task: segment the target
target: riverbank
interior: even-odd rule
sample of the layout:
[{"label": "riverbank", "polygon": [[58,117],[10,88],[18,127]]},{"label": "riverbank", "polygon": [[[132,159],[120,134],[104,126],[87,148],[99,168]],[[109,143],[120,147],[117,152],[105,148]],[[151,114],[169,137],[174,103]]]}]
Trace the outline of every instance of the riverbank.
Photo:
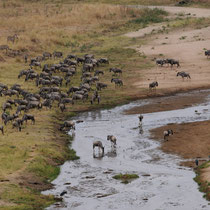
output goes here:
[{"label": "riverbank", "polygon": [[[198,183],[200,187],[200,190],[206,193],[206,198],[210,201],[210,189],[209,185],[210,181],[210,166],[209,162],[205,162],[209,159],[210,151],[210,132],[209,134],[210,121],[205,121],[201,122],[197,122],[180,124],[172,124],[152,130],[151,129],[152,139],[161,141],[161,145],[160,149],[167,153],[176,154],[187,160],[180,164],[182,165],[194,168],[197,175],[195,179]],[[167,141],[163,141],[163,131],[168,129],[172,129],[175,135],[170,136]],[[196,167],[195,162],[195,158],[202,159],[199,162],[199,167]],[[199,113],[194,112],[198,115]]]},{"label": "riverbank", "polygon": [[[110,65],[103,65],[99,68],[105,72],[104,77],[100,80],[108,84],[108,88],[101,93],[101,104],[90,105],[90,100],[84,103],[78,102],[73,106],[67,107],[67,111],[63,114],[58,109],[55,103],[51,110],[43,108],[42,110],[31,110],[30,114],[34,114],[36,121],[35,125],[28,124],[24,126],[20,133],[9,124],[5,127],[5,135],[0,137],[1,150],[0,157],[1,161],[0,166],[0,207],[7,209],[42,209],[55,201],[52,196],[43,196],[39,192],[52,186],[50,183],[59,173],[59,165],[72,158],[77,158],[75,152],[69,148],[70,141],[66,134],[58,132],[58,127],[62,122],[78,112],[102,108],[108,108],[142,98],[168,95],[184,90],[186,91],[198,88],[208,88],[205,83],[197,85],[195,84],[189,86],[180,87],[181,81],[177,82],[177,86],[172,88],[160,85],[156,93],[150,93],[148,90],[149,79],[145,75],[154,73],[149,69],[154,67],[154,62],[148,57],[137,52],[133,49],[129,48],[131,45],[144,44],[145,40],[137,38],[127,38],[121,35],[130,31],[139,29],[157,20],[160,22],[164,21],[167,16],[166,12],[159,10],[143,10],[129,9],[125,7],[105,5],[85,5],[47,4],[36,3],[30,4],[13,1],[8,1],[3,3],[1,8],[2,21],[0,25],[2,34],[0,41],[1,45],[8,44],[12,50],[10,55],[1,50],[1,64],[0,69],[1,83],[11,86],[16,83],[20,84],[23,89],[35,93],[39,91],[33,81],[25,82],[24,78],[16,79],[21,69],[28,69],[28,64],[24,63],[23,56],[26,52],[30,58],[40,55],[45,51],[53,52],[55,50],[62,51],[65,56],[71,52],[83,57],[86,53],[94,54],[96,58],[107,57],[110,61]],[[109,67],[117,67],[123,69],[123,74],[121,78],[124,84],[124,87],[116,88],[110,81],[113,75],[109,71]],[[15,34],[18,33],[19,39],[16,43],[6,43],[7,36]],[[80,84],[81,71],[78,71],[71,84],[71,86]],[[58,63],[62,60],[55,60],[51,59],[45,62],[48,64]],[[0,103],[3,104],[8,97],[7,95],[0,98]],[[17,110],[15,106],[8,112],[12,114]],[[140,81],[144,81],[141,87],[134,85]],[[69,87],[62,86],[61,91],[66,92]],[[43,69],[35,68],[36,73],[41,73]],[[20,55],[12,56],[16,52],[20,53]],[[80,70],[81,66],[77,68]]]}]

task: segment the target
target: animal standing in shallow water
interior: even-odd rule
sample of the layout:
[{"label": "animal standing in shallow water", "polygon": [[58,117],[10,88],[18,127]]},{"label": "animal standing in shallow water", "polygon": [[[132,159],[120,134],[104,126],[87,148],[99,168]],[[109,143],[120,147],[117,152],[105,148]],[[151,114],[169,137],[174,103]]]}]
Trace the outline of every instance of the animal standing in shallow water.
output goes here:
[{"label": "animal standing in shallow water", "polygon": [[96,157],[95,152],[95,147],[98,147],[98,153],[100,157],[100,151],[102,151],[101,157],[105,156],[104,155],[104,147],[101,141],[94,141],[93,144],[93,157],[95,158]]},{"label": "animal standing in shallow water", "polygon": [[112,135],[108,135],[107,138],[108,141],[111,141],[111,146],[116,146],[116,141],[117,141],[116,137]]}]

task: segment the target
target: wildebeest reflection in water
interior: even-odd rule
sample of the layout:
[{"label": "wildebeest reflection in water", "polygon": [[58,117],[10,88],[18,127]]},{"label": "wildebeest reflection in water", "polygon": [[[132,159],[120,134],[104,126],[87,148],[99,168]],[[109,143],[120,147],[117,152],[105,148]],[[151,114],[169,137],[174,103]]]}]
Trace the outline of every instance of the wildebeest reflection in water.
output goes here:
[{"label": "wildebeest reflection in water", "polygon": [[106,153],[107,158],[108,157],[116,157],[117,155],[117,151],[116,146],[114,146],[110,148],[112,149],[110,150]]}]

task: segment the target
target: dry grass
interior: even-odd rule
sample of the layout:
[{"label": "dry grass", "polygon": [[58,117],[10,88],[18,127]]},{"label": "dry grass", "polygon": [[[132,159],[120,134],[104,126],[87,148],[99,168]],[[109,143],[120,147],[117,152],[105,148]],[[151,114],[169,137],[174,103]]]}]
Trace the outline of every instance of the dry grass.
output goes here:
[{"label": "dry grass", "polygon": [[2,35],[0,41],[1,44],[5,44],[7,36],[16,33],[19,35],[20,39],[13,47],[10,43],[10,46],[18,50],[25,49],[29,50],[29,53],[33,53],[34,51],[41,52],[44,50],[48,50],[60,46],[60,48],[73,44],[73,40],[72,36],[87,33],[91,31],[98,30],[100,27],[102,31],[103,26],[111,25],[114,21],[120,24],[125,22],[134,16],[139,16],[141,11],[132,9],[121,6],[114,6],[98,4],[94,5],[85,4],[79,5],[54,5],[48,4],[44,5],[36,3],[38,4],[22,4],[14,6],[9,4],[4,7],[0,8],[2,20],[0,26]]},{"label": "dry grass", "polygon": [[[4,52],[0,52],[0,56],[4,58],[5,62],[1,62],[0,71],[1,82],[10,86],[17,82],[25,89],[32,92],[38,91],[33,82],[24,82],[23,78],[17,80],[18,71],[29,68],[23,61],[23,54],[28,53],[31,57],[40,55],[45,51],[61,50],[66,55],[73,51],[77,54],[94,53],[97,57],[104,56],[109,57],[112,65],[127,69],[123,74],[123,78],[130,78],[130,81],[139,74],[137,70],[145,67],[145,59],[137,54],[134,50],[123,48],[137,41],[118,36],[128,29],[138,27],[134,24],[128,24],[130,20],[140,17],[143,11],[133,9],[129,9],[122,6],[98,5],[66,5],[31,3],[33,4],[24,4],[18,1],[3,1],[0,8],[0,14],[1,18],[0,27],[0,31],[2,35],[0,39],[0,44],[8,44],[10,48],[22,50],[22,55],[12,58],[8,57]],[[53,198],[49,196],[42,196],[36,191],[31,189],[42,190],[49,187],[48,182],[55,178],[59,174],[59,169],[55,166],[70,158],[75,159],[76,155],[73,150],[69,150],[67,146],[68,140],[65,135],[62,135],[55,126],[60,123],[61,118],[57,119],[60,113],[55,104],[51,111],[44,108],[40,111],[36,110],[30,111],[30,114],[34,114],[36,119],[36,124],[32,125],[28,121],[28,125],[24,125],[22,132],[17,132],[10,124],[5,127],[5,135],[0,135],[0,157],[1,161],[0,166],[0,196],[1,198],[0,205],[8,209],[41,209],[53,202]],[[125,87],[116,89],[110,82],[111,75],[106,65],[100,68],[106,72],[102,82],[108,83],[108,89],[102,93],[102,103],[100,106],[104,108],[127,101],[136,96],[128,82],[128,79],[125,83]],[[78,111],[98,107],[95,105],[91,107],[89,102],[84,104],[79,102],[76,106],[72,107],[67,111]],[[9,43],[6,40],[8,35],[12,35],[15,33],[19,34],[19,40],[15,44]],[[74,78],[73,85],[78,85],[80,81],[81,72]],[[0,105],[2,105],[8,97],[0,97]],[[46,61],[52,63],[59,62],[58,60]],[[37,185],[32,185],[34,181],[41,184]],[[12,108],[11,114],[15,112],[15,107]],[[39,74],[42,70],[37,68],[36,70]],[[66,91],[66,87],[62,87],[62,91]],[[113,91],[117,92],[113,98]]]}]

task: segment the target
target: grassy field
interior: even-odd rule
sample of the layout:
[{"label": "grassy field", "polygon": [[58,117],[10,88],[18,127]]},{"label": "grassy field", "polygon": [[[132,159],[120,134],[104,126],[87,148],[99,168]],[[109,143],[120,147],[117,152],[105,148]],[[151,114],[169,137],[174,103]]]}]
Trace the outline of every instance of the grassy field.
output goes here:
[{"label": "grassy field", "polygon": [[[58,131],[58,126],[64,119],[68,119],[76,113],[82,111],[99,108],[106,108],[125,103],[138,98],[139,91],[147,93],[147,89],[138,90],[133,88],[132,84],[141,79],[141,69],[148,69],[154,65],[147,57],[136,52],[135,50],[128,48],[128,46],[145,43],[143,39],[131,39],[121,36],[126,32],[138,29],[154,22],[168,21],[166,12],[158,9],[151,10],[147,9],[141,10],[133,9],[122,6],[103,4],[89,4],[96,1],[69,1],[65,5],[66,0],[44,1],[10,0],[8,1],[2,1],[0,5],[0,18],[1,16],[0,29],[1,34],[0,41],[0,45],[8,44],[11,49],[20,50],[21,55],[14,57],[10,57],[3,51],[0,52],[0,82],[10,86],[16,83],[20,84],[24,89],[36,93],[38,89],[33,82],[24,82],[23,78],[17,79],[20,70],[28,68],[28,64],[24,64],[23,54],[28,54],[30,58],[40,55],[45,51],[53,52],[55,50],[64,52],[64,55],[71,53],[81,56],[87,53],[91,53],[97,56],[95,58],[106,57],[110,60],[110,65],[104,65],[99,68],[105,71],[105,76],[100,80],[108,84],[108,88],[101,93],[102,100],[100,105],[90,105],[89,101],[84,103],[78,102],[73,106],[69,106],[67,112],[63,114],[59,111],[55,104],[51,110],[44,108],[41,110],[34,110],[30,113],[35,115],[36,121],[35,125],[28,124],[24,126],[22,132],[17,132],[10,123],[5,129],[5,135],[0,135],[0,209],[42,209],[56,201],[52,196],[42,196],[39,191],[52,187],[50,183],[59,173],[59,165],[66,160],[70,160],[78,158],[73,150],[69,149],[67,145],[71,144],[72,140],[65,134]],[[111,67],[118,67],[123,69],[122,79],[125,85],[121,88],[117,88],[110,82],[112,75],[108,70]],[[170,26],[171,28],[178,27],[184,27],[192,22],[185,22],[182,20],[174,20]],[[15,34],[16,32],[19,36],[19,40],[13,44],[7,42],[7,36]],[[79,73],[74,78],[71,85],[79,85],[81,73],[78,66]],[[0,97],[0,105],[2,105],[8,97]],[[48,60],[47,63],[58,63],[60,60]],[[128,1],[112,1],[112,3],[127,3]],[[153,1],[137,1],[144,3],[148,2],[155,3]],[[36,72],[40,73],[42,69],[36,68]],[[159,4],[164,3],[160,0],[155,2]],[[63,86],[62,90],[66,92],[67,88]],[[111,3],[109,0],[100,2]],[[9,112],[14,113],[15,107]],[[175,1],[164,1],[165,3],[174,2]],[[134,3],[134,0],[128,3]]]},{"label": "grassy field", "polygon": [[[72,116],[75,112],[102,107],[105,108],[135,99],[139,90],[133,90],[132,83],[141,77],[141,69],[151,67],[151,62],[131,49],[125,47],[144,41],[134,39],[130,39],[120,36],[126,32],[139,28],[154,21],[155,18],[147,20],[149,12],[160,21],[164,21],[165,12],[157,10],[143,10],[129,9],[123,6],[119,6],[86,4],[81,5],[57,4],[51,3],[43,5],[38,2],[32,4],[22,3],[14,1],[3,1],[0,8],[0,15],[2,20],[0,24],[1,35],[0,42],[1,45],[8,44],[11,49],[20,51],[21,55],[14,57],[10,57],[3,51],[0,52],[1,59],[0,68],[0,76],[1,82],[10,86],[16,83],[20,84],[24,89],[36,93],[38,89],[33,82],[25,82],[23,78],[17,79],[20,70],[28,68],[28,64],[24,64],[23,54],[28,54],[30,58],[40,55],[45,51],[53,52],[54,50],[63,51],[65,56],[70,53],[74,53],[78,55],[83,55],[87,53],[91,53],[95,54],[97,58],[104,57],[108,57],[110,61],[110,66],[103,65],[100,69],[105,71],[105,76],[100,80],[109,84],[107,90],[102,92],[102,102],[99,106],[95,105],[91,106],[89,102],[84,103],[78,102],[73,107],[68,107],[68,111],[63,115],[54,104],[52,111],[45,108],[41,110],[34,110],[29,113],[34,114],[36,121],[35,125],[28,124],[23,127],[22,132],[12,129],[12,125],[8,124],[5,128],[5,135],[0,135],[0,157],[1,161],[0,166],[0,209],[41,209],[56,201],[53,197],[40,195],[40,191],[51,187],[50,183],[59,173],[59,165],[68,159],[77,159],[76,153],[67,146],[72,140],[65,134],[58,132],[58,126],[63,120]],[[110,83],[112,75],[108,71],[109,67],[121,67],[124,71],[122,78],[124,81],[124,87],[116,89],[114,85]],[[13,44],[7,42],[7,36],[15,34],[14,33],[18,34],[19,40]],[[81,73],[79,72],[74,78],[71,85],[79,85]],[[2,105],[8,97],[0,97],[0,104]],[[58,63],[59,61],[50,60],[46,63]],[[11,114],[15,112],[15,107],[9,111]],[[36,71],[40,73],[42,69],[36,68]],[[62,90],[66,92],[67,88],[63,86]]]}]

